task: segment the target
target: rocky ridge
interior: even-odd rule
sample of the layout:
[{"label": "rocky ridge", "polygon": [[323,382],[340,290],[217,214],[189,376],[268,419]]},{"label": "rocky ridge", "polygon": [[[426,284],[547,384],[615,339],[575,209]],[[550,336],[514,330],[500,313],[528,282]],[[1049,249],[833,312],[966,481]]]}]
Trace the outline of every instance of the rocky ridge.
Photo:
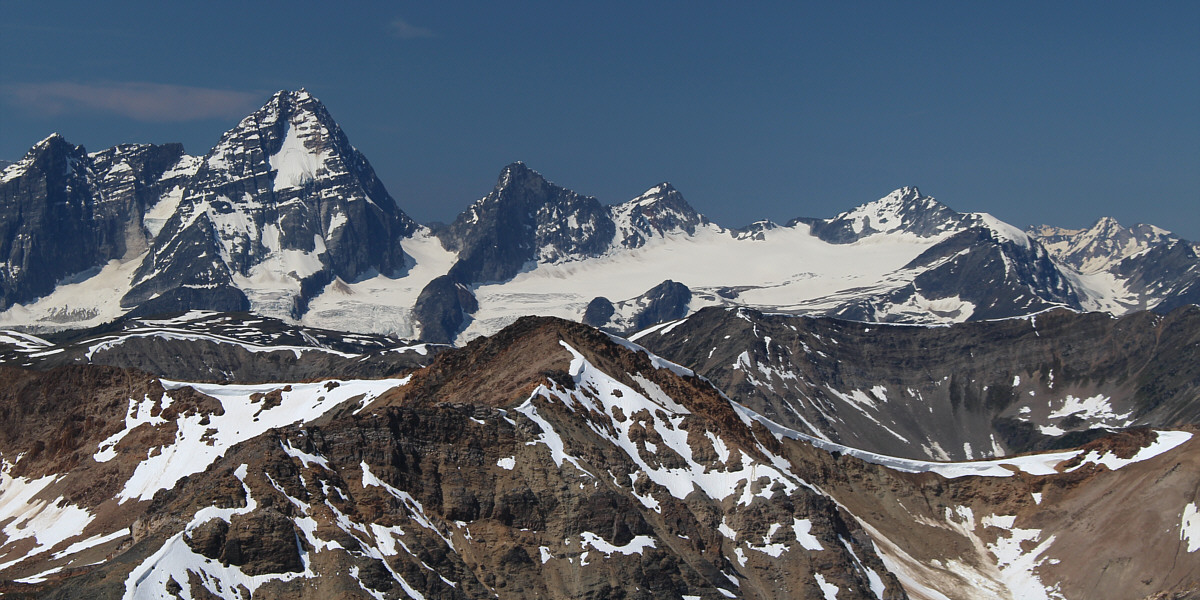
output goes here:
[{"label": "rocky ridge", "polygon": [[693,368],[732,397],[781,424],[815,437],[872,452],[923,460],[971,460],[1076,445],[1114,430],[1136,426],[1176,428],[1200,420],[1200,359],[1200,309],[1187,306],[1164,316],[1141,312],[1117,319],[1098,313],[1078,314],[1058,309],[1027,318],[959,324],[952,327],[918,327],[766,314],[746,309],[705,308],[685,319],[634,336],[638,343],[667,358]]},{"label": "rocky ridge", "polygon": [[[19,500],[4,504],[0,593],[17,598],[121,597],[390,598],[558,597],[841,598],[1123,598],[1160,593],[1194,593],[1200,571],[1186,517],[1199,477],[1200,448],[1190,432],[1134,430],[1074,449],[994,463],[920,463],[830,445],[772,422],[728,398],[694,373],[589,327],[555,319],[527,317],[498,334],[440,354],[428,366],[401,379],[231,385],[173,382],[114,367],[75,365],[44,372],[0,368],[0,453],[5,493],[19,490]],[[1132,523],[1165,536],[1121,536],[1097,552],[1077,553]],[[1096,588],[1089,574],[1111,570],[1113,584]]]}]

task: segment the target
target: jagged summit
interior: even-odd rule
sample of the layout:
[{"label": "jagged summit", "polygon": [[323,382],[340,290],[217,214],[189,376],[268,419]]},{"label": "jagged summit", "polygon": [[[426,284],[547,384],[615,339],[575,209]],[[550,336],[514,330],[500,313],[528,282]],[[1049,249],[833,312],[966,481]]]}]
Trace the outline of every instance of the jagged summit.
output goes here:
[{"label": "jagged summit", "polygon": [[[411,235],[418,226],[398,208],[365,158],[353,146],[321,102],[303,90],[296,92],[283,90],[225,134],[204,159],[146,259],[135,275],[133,287],[121,303],[130,307],[154,300],[162,304],[154,310],[201,308],[228,310],[250,308],[273,316],[297,317],[305,311],[308,298],[336,277],[349,282],[368,272],[399,274],[407,267],[399,241]],[[177,294],[180,289],[192,290],[185,299]]]},{"label": "jagged summit", "polygon": [[555,184],[521,162],[514,162],[503,169],[493,190],[458,216],[442,237],[445,247],[459,252],[459,259],[450,273],[455,280],[464,283],[505,280],[515,275],[528,261],[549,262],[598,255],[604,251],[612,237],[613,226],[603,207],[595,197],[584,196]]}]

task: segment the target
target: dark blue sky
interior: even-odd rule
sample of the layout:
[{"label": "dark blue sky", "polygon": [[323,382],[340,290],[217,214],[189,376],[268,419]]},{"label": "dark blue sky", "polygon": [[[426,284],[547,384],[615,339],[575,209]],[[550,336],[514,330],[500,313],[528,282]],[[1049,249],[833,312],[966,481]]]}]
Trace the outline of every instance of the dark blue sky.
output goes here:
[{"label": "dark blue sky", "polygon": [[183,142],[189,153],[204,154],[228,128],[278,90],[304,87],[323,100],[355,145],[364,152],[402,208],[420,221],[447,220],[490,189],[503,165],[521,159],[555,182],[608,203],[622,202],[661,181],[671,181],[697,209],[724,225],[739,226],[760,218],[831,215],[913,184],[959,211],[986,211],[1021,227],[1039,222],[1082,228],[1102,215],[1163,226],[1189,239],[1200,241],[1200,2],[634,3],[352,3],[334,8],[331,3],[38,3],[3,0],[0,51],[0,158],[13,160],[54,130],[93,151],[122,142]]}]

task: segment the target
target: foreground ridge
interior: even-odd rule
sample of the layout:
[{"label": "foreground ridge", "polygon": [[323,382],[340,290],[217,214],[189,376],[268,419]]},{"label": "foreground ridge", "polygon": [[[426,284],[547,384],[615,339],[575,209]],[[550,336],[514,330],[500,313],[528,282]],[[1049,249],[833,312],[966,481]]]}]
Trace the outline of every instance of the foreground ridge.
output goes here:
[{"label": "foreground ridge", "polygon": [[[828,442],[784,426],[730,398],[695,372],[595,328],[555,318],[526,316],[494,335],[430,355],[429,365],[381,379],[330,378],[304,382],[198,383],[161,378],[116,366],[70,365],[43,371],[0,368],[2,541],[0,549],[0,592],[10,596],[126,598],[252,595],[256,598],[502,597],[859,598],[1126,598],[1192,590],[1200,575],[1200,544],[1190,520],[1200,479],[1200,449],[1193,429],[1136,428],[1096,437],[1082,446],[982,462],[941,463],[901,459]],[[172,325],[224,322],[222,314],[178,316]],[[1114,572],[1113,584],[1096,590],[1091,573]]]}]

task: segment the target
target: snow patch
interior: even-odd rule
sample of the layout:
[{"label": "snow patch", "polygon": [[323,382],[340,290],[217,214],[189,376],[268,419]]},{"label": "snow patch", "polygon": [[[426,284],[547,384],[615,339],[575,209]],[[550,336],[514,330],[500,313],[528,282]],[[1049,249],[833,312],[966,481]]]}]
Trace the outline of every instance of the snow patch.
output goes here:
[{"label": "snow patch", "polygon": [[1200,550],[1200,512],[1197,511],[1197,506],[1194,502],[1186,505],[1183,511],[1180,529],[1180,539],[1187,542],[1187,552],[1192,553]]}]

